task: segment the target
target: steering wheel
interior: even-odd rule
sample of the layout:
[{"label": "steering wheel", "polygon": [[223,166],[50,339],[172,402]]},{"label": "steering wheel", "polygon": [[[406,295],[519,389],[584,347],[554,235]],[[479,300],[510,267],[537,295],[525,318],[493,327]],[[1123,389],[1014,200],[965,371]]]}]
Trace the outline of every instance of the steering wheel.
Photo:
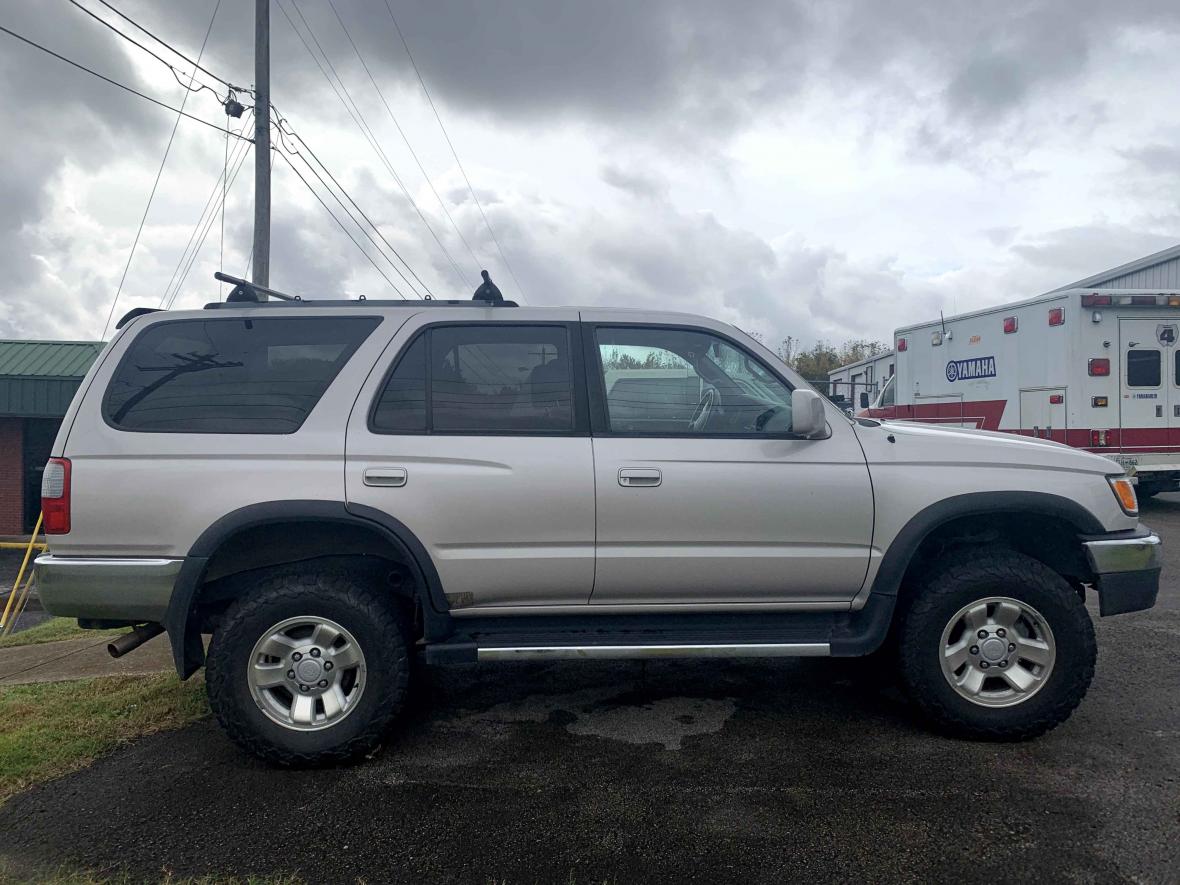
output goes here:
[{"label": "steering wheel", "polygon": [[720,394],[714,386],[703,387],[700,399],[689,422],[690,432],[700,433],[705,430],[712,414],[720,403]]}]

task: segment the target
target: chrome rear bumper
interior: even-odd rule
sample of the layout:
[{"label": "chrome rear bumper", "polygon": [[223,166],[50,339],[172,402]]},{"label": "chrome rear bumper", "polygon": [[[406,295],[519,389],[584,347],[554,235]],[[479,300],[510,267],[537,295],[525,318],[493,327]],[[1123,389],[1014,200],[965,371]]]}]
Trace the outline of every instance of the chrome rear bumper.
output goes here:
[{"label": "chrome rear bumper", "polygon": [[159,622],[163,620],[183,559],[141,558],[68,557],[45,554],[38,557],[34,562],[39,597],[46,611],[57,616],[94,620],[114,620],[140,622]]}]

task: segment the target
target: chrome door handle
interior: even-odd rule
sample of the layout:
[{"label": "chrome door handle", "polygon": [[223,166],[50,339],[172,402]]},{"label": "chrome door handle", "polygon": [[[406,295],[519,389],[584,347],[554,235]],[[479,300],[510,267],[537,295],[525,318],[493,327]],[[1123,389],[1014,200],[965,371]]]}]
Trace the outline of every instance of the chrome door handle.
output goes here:
[{"label": "chrome door handle", "polygon": [[618,482],[621,487],[655,487],[660,485],[662,481],[662,474],[659,469],[651,468],[621,468],[618,472]]},{"label": "chrome door handle", "polygon": [[382,487],[401,487],[406,485],[407,479],[407,471],[403,468],[381,468],[379,469],[366,469],[363,473],[363,482],[365,486]]}]

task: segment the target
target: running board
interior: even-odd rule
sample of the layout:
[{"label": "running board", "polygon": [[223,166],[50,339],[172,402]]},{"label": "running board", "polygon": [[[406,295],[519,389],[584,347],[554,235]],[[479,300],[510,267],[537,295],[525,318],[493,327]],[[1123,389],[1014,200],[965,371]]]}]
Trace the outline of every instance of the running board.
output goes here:
[{"label": "running board", "polygon": [[456,619],[449,633],[424,637],[422,644],[427,663],[440,665],[503,661],[699,659],[858,656],[875,651],[885,637],[891,621],[894,598],[871,596],[864,608],[855,612],[745,613],[682,613],[627,615],[586,613],[578,616],[505,616]]},{"label": "running board", "polygon": [[633,645],[528,646],[480,647],[475,649],[477,661],[533,660],[622,660],[660,658],[760,658],[793,657],[821,657],[830,655],[830,645],[826,643],[762,643],[758,644]]}]

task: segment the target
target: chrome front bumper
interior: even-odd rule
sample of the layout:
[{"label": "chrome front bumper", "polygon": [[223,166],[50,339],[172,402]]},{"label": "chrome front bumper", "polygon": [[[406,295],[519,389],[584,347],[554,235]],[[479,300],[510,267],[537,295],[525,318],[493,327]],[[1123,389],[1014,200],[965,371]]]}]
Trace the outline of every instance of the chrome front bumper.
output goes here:
[{"label": "chrome front bumper", "polygon": [[66,557],[45,554],[36,558],[34,563],[39,597],[45,610],[53,615],[79,619],[139,622],[161,622],[167,609],[183,559],[145,558]]},{"label": "chrome front bumper", "polygon": [[1144,526],[1131,533],[1087,538],[1083,542],[1087,560],[1095,576],[1094,584],[1099,594],[1100,614],[1105,616],[1148,609],[1154,606],[1158,595],[1160,570],[1162,565],[1162,543],[1159,537]]}]

